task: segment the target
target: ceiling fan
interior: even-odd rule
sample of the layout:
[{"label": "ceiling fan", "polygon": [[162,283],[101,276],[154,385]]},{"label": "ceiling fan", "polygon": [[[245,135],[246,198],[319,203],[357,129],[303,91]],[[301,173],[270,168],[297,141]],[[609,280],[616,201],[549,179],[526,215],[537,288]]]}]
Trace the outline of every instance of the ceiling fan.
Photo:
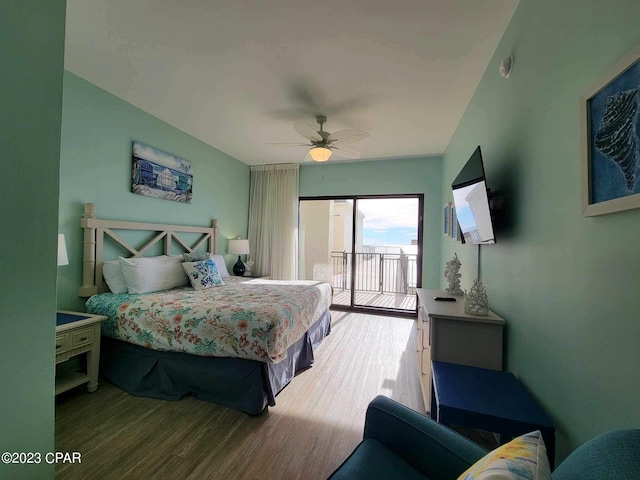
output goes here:
[{"label": "ceiling fan", "polygon": [[301,135],[311,142],[307,144],[283,143],[277,143],[272,145],[291,146],[304,146],[311,147],[308,152],[313,161],[320,162],[325,162],[330,158],[333,153],[348,158],[360,158],[360,152],[350,144],[368,138],[370,134],[361,130],[351,129],[342,130],[332,133],[327,132],[322,129],[327,120],[327,116],[319,115],[315,119],[321,127],[318,131],[304,122],[298,122],[294,124],[295,130]]}]

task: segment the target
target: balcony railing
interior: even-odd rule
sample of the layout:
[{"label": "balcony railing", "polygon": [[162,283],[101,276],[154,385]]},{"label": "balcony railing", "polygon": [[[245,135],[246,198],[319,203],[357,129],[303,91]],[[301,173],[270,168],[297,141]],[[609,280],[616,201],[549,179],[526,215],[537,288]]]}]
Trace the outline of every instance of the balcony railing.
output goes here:
[{"label": "balcony railing", "polygon": [[414,294],[417,283],[417,255],[401,253],[351,253],[332,251],[333,284],[334,288],[346,290],[351,288],[351,268],[353,255],[355,255],[355,291],[387,293]]}]

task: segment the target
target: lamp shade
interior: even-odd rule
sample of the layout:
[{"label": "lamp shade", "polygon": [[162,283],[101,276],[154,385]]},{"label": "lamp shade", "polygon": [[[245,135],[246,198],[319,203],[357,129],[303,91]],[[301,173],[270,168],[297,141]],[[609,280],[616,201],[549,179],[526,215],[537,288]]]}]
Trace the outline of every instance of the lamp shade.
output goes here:
[{"label": "lamp shade", "polygon": [[309,153],[312,159],[317,162],[325,162],[331,157],[332,153],[330,149],[323,147],[314,147],[309,150]]},{"label": "lamp shade", "polygon": [[234,240],[229,240],[229,244],[228,253],[235,255],[242,255],[250,253],[249,243],[248,239],[236,239]]},{"label": "lamp shade", "polygon": [[64,234],[58,234],[58,241],[57,264],[59,266],[68,265],[69,263],[67,252],[65,239]]}]

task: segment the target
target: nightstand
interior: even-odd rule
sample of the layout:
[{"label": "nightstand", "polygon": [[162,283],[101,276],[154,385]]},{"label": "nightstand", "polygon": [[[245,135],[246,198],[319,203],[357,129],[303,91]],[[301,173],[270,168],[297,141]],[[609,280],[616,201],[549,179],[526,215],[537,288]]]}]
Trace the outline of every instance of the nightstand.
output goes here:
[{"label": "nightstand", "polygon": [[104,316],[78,312],[64,311],[57,311],[55,344],[56,350],[56,357],[55,361],[56,367],[74,357],[81,355],[86,355],[86,372],[61,368],[57,368],[55,390],[56,395],[87,382],[87,390],[91,392],[96,391],[98,384],[98,374],[100,351],[101,322],[108,318]]}]

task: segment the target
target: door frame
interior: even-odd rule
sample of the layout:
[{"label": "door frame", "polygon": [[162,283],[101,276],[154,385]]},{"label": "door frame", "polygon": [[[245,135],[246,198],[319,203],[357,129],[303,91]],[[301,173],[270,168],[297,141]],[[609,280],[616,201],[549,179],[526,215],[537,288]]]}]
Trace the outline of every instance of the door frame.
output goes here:
[{"label": "door frame", "polygon": [[331,309],[342,311],[346,311],[360,313],[376,313],[393,316],[412,317],[417,316],[417,301],[416,304],[416,311],[393,309],[384,307],[366,306],[355,306],[355,287],[356,277],[354,273],[356,268],[356,257],[355,252],[356,244],[357,204],[357,200],[415,198],[418,200],[417,251],[416,261],[417,265],[416,288],[421,288],[422,284],[423,256],[424,193],[418,193],[416,194],[385,194],[363,195],[341,195],[309,196],[299,197],[298,202],[298,208],[300,212],[300,203],[304,201],[339,200],[354,200],[354,215],[352,215],[351,255],[350,296],[350,305],[344,305],[332,304]]}]

